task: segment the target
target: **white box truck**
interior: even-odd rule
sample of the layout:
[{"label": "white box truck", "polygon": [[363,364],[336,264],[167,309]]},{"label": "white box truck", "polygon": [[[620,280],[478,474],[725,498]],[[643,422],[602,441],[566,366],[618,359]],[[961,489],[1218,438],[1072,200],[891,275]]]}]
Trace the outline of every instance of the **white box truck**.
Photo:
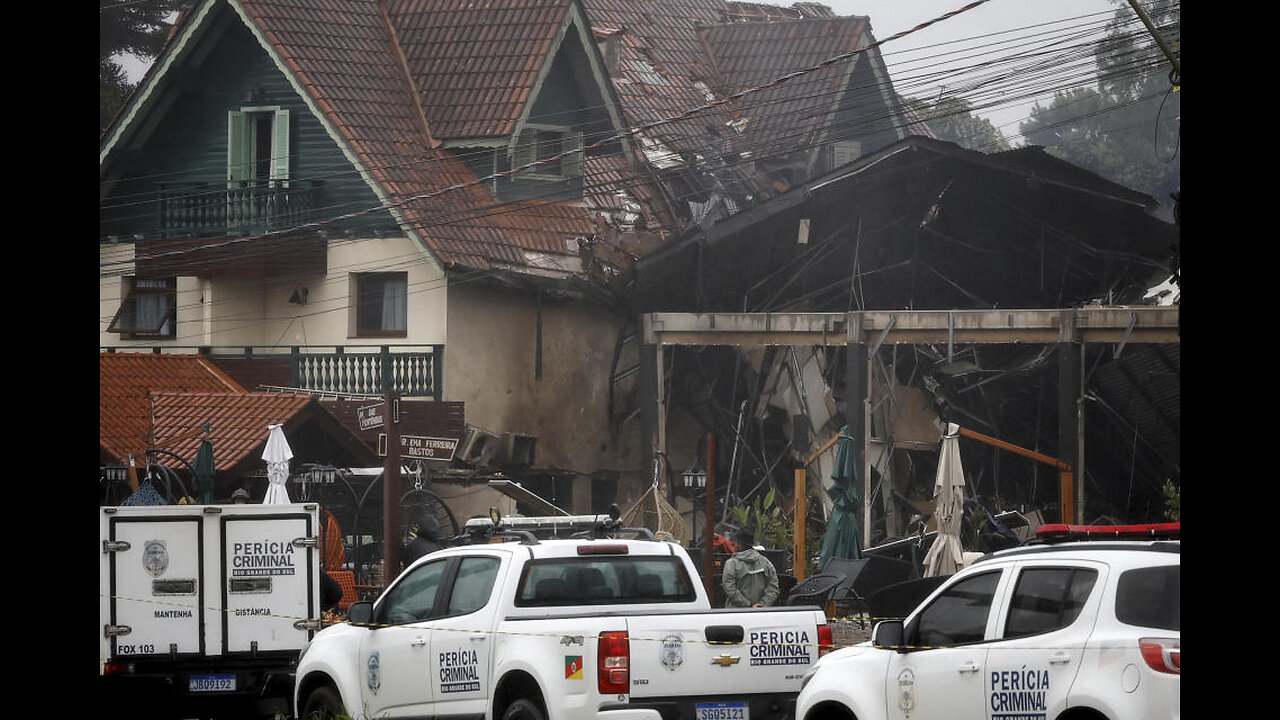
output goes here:
[{"label": "white box truck", "polygon": [[131,717],[249,717],[287,713],[299,654],[320,627],[319,511],[315,502],[272,505],[191,505],[100,508],[100,675],[102,696],[112,714],[125,713]]}]

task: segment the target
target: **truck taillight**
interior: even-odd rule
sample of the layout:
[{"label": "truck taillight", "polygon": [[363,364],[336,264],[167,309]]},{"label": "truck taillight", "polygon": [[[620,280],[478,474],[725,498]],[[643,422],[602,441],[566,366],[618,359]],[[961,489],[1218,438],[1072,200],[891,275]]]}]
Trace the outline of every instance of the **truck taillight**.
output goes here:
[{"label": "truck taillight", "polygon": [[1150,667],[1159,672],[1180,675],[1180,639],[1168,638],[1141,638],[1139,642],[1142,656]]},{"label": "truck taillight", "polygon": [[835,649],[834,644],[833,632],[831,626],[827,624],[822,624],[817,626],[818,650],[818,656],[821,657]]},{"label": "truck taillight", "polygon": [[601,695],[620,695],[629,693],[629,641],[627,632],[622,631],[600,633],[598,644],[598,688]]},{"label": "truck taillight", "polygon": [[103,671],[103,675],[115,675],[126,674],[131,672],[130,664],[122,661],[115,660],[104,663]]}]

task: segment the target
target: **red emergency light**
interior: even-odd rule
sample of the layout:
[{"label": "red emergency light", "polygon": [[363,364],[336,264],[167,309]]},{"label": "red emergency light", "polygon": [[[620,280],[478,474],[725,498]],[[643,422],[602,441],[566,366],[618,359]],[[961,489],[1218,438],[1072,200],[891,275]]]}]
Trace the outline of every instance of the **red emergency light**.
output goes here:
[{"label": "red emergency light", "polygon": [[1037,537],[1044,542],[1056,542],[1074,540],[1141,539],[1180,539],[1180,522],[1126,525],[1081,525],[1057,523],[1040,525],[1036,532]]}]

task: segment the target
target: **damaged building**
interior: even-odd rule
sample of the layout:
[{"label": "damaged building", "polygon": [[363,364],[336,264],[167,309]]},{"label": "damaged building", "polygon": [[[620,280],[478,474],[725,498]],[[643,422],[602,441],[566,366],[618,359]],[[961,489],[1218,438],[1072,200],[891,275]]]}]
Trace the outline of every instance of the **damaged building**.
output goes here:
[{"label": "damaged building", "polygon": [[[102,138],[100,148],[100,345],[102,352],[193,353],[206,357],[247,389],[308,393],[349,427],[359,406],[393,393],[402,399],[415,435],[453,441],[453,452],[429,460],[428,478],[461,494],[501,474],[523,512],[604,512],[612,502],[630,508],[659,493],[682,513],[672,534],[696,543],[696,497],[677,492],[683,470],[705,468],[707,437],[718,438],[717,473],[730,504],[773,486],[790,503],[790,475],[845,424],[861,428],[873,485],[871,539],[898,536],[928,483],[939,422],[954,422],[994,438],[1080,464],[1085,518],[1155,516],[1160,484],[1178,481],[1177,342],[1147,342],[1147,315],[1095,344],[1058,329],[1062,343],[913,341],[889,332],[863,360],[848,360],[849,317],[829,321],[832,338],[666,344],[652,333],[658,318],[883,311],[1061,310],[1140,305],[1153,277],[1169,275],[1176,227],[1152,216],[1155,201],[1056,160],[1037,147],[987,155],[935,140],[895,93],[868,17],[838,16],[819,2],[780,6],[719,0],[496,0],[490,3],[357,0],[337,11],[325,0],[200,0],[179,18],[164,50]],[[1057,471],[983,448],[967,454],[974,491],[998,506],[1055,510]],[[1085,418],[1064,435],[1069,408],[1058,377],[1078,371]],[[810,490],[820,524],[825,456],[819,453]],[[421,407],[449,403],[448,423]],[[377,431],[355,427],[363,441],[376,448]]]},{"label": "damaged building", "polygon": [[[986,155],[925,137],[910,137],[717,225],[690,233],[636,264],[632,299],[649,320],[652,412],[675,471],[704,462],[690,438],[718,437],[717,475],[732,504],[772,486],[790,504],[793,474],[819,446],[848,424],[868,479],[867,539],[873,543],[905,535],[913,517],[930,515],[940,429],[948,422],[1046,459],[966,436],[961,445],[970,492],[992,510],[1014,510],[1057,523],[1064,515],[1060,461],[1075,469],[1066,521],[1150,521],[1164,518],[1164,484],[1180,485],[1178,308],[1158,305],[1147,291],[1169,276],[1178,227],[1158,217],[1156,201],[1066,164],[1033,147]],[[824,453],[808,467],[811,502],[829,502],[821,488],[830,483],[831,453]]]}]

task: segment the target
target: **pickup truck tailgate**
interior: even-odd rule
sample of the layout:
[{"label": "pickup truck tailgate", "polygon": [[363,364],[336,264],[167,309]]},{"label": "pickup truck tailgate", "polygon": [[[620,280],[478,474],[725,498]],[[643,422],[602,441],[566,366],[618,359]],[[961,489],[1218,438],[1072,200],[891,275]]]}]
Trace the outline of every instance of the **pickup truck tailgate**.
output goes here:
[{"label": "pickup truck tailgate", "polygon": [[798,607],[715,611],[703,614],[642,615],[629,618],[628,627],[633,702],[649,697],[683,696],[696,698],[737,692],[743,696],[798,692],[801,678],[818,657],[818,624],[826,622],[819,609]]}]

